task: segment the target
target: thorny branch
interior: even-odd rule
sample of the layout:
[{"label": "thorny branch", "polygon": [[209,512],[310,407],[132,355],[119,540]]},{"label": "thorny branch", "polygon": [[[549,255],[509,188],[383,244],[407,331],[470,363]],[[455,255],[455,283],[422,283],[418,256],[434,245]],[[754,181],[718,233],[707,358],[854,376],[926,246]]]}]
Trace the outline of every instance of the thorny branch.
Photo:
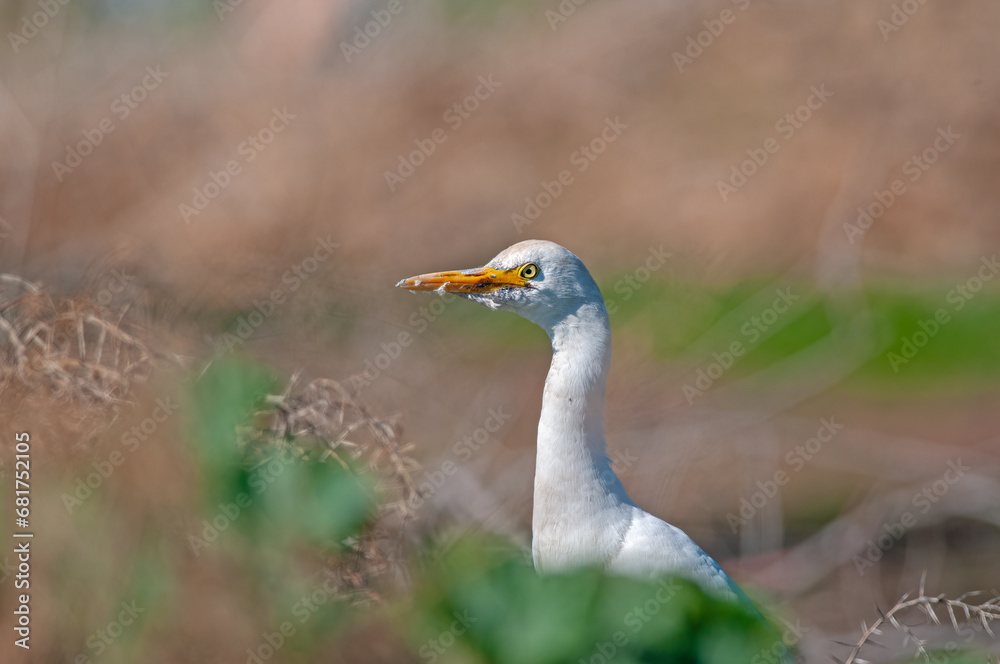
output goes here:
[{"label": "thorny branch", "polygon": [[901,613],[913,609],[925,614],[934,625],[940,626],[942,622],[936,611],[946,611],[948,620],[957,632],[959,628],[959,616],[965,622],[979,624],[991,637],[996,638],[991,626],[992,621],[1000,621],[1000,595],[979,604],[968,603],[966,599],[982,594],[982,591],[968,592],[955,599],[948,599],[944,595],[928,596],[925,592],[926,572],[921,579],[920,586],[916,597],[910,598],[910,593],[906,593],[892,608],[884,612],[878,609],[880,616],[870,627],[863,621],[862,626],[862,636],[852,650],[844,664],[867,664],[868,660],[859,658],[861,652],[866,644],[879,645],[871,638],[883,633],[882,629],[887,623],[904,635],[904,646],[912,641],[916,647],[916,656],[924,658],[925,662],[931,663],[931,654],[927,647],[928,641],[917,636],[909,625],[903,622],[899,617]]}]

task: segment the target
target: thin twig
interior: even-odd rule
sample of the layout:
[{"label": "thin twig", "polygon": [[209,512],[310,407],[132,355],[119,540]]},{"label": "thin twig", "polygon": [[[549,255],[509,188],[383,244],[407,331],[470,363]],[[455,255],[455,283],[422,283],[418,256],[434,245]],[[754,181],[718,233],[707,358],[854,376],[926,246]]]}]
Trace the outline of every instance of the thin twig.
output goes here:
[{"label": "thin twig", "polygon": [[976,622],[984,627],[985,631],[995,638],[989,622],[1000,620],[1000,595],[977,605],[965,602],[965,598],[980,594],[982,591],[967,592],[957,599],[948,599],[943,595],[929,596],[924,593],[926,572],[921,580],[918,596],[908,599],[909,593],[905,594],[889,611],[883,612],[877,607],[879,617],[870,627],[862,622],[862,636],[852,650],[844,664],[860,664],[859,656],[865,645],[872,644],[871,637],[879,633],[882,627],[887,623],[904,634],[904,645],[912,640],[916,646],[916,654],[931,662],[930,653],[927,648],[928,641],[917,637],[910,626],[898,619],[899,614],[909,609],[916,609],[927,614],[935,625],[942,625],[934,610],[934,606],[944,606],[948,612],[953,627],[957,632],[959,628],[955,612],[956,607],[964,613],[967,620]]}]

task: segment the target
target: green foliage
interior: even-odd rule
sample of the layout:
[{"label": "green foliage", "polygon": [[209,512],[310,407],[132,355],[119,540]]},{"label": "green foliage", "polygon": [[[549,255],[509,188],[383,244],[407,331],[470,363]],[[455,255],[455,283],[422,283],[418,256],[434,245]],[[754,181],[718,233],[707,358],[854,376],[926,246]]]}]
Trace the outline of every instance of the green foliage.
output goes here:
[{"label": "green foliage", "polygon": [[[407,626],[414,649],[424,661],[472,661],[502,664],[551,664],[581,661],[727,663],[752,660],[754,656],[782,649],[781,638],[752,613],[732,603],[711,598],[690,582],[672,578],[649,584],[607,575],[594,568],[571,574],[538,576],[532,565],[515,552],[480,542],[463,541],[447,554],[429,563],[421,578]],[[757,661],[774,661],[761,656]]]},{"label": "green foliage", "polygon": [[341,580],[330,565],[334,555],[346,551],[346,541],[359,539],[376,512],[373,480],[350,465],[326,454],[311,440],[294,438],[278,439],[257,419],[277,385],[272,376],[255,364],[233,356],[214,363],[190,389],[191,427],[190,443],[200,480],[200,527],[187,538],[191,549],[201,559],[206,551],[249,583],[245,591],[248,605],[259,608],[265,619],[264,632],[282,635],[284,660],[306,660],[350,621],[351,611],[343,600]]},{"label": "green foliage", "polygon": [[278,386],[275,378],[261,368],[239,358],[227,357],[212,364],[193,384],[190,395],[193,428],[191,438],[193,450],[201,468],[215,480],[224,475],[230,480],[237,475],[242,452],[237,442],[237,429],[250,425],[255,412],[264,406],[264,398]]},{"label": "green foliage", "polygon": [[[256,433],[253,427],[254,414],[264,406],[264,399],[275,387],[275,380],[259,367],[237,359],[225,359],[209,368],[192,389],[191,400],[194,413],[192,443],[202,477],[206,520],[220,519],[223,524],[233,523],[248,540],[282,552],[296,543],[308,543],[319,546],[332,546],[357,533],[373,514],[375,506],[372,481],[350,467],[329,459],[324,460],[290,441],[275,441]],[[245,432],[241,441],[239,431]]]},{"label": "green foliage", "polygon": [[267,462],[250,471],[244,471],[245,486],[256,507],[249,509],[253,518],[245,521],[245,532],[255,539],[265,537],[272,541],[290,542],[300,539],[319,545],[338,542],[356,533],[372,515],[374,508],[371,484],[365,478],[335,462],[322,462],[306,457],[297,458],[287,451],[273,455]]}]

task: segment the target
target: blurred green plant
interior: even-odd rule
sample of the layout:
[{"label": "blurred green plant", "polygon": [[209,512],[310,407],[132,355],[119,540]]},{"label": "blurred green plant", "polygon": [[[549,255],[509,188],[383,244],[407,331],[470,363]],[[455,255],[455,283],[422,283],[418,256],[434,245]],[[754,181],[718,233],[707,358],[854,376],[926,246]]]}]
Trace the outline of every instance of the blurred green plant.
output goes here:
[{"label": "blurred green plant", "polygon": [[570,574],[538,576],[530,562],[506,544],[466,538],[441,556],[433,559],[422,569],[412,604],[402,617],[413,648],[424,662],[487,662],[499,664],[539,664],[577,662],[661,662],[731,664],[735,662],[777,662],[785,651],[781,634],[762,622],[758,616],[732,603],[714,599],[686,580],[670,578],[651,584],[606,575],[601,570],[589,569]]},{"label": "blurred green plant", "polygon": [[252,596],[246,598],[263,609],[265,640],[247,646],[258,657],[283,647],[281,660],[307,660],[322,644],[331,641],[350,621],[351,611],[345,600],[353,595],[341,572],[343,557],[357,554],[353,547],[373,524],[377,508],[374,479],[354,466],[351,460],[325,453],[321,442],[289,431],[277,436],[266,421],[274,413],[276,377],[248,360],[232,354],[214,362],[190,388],[191,427],[189,442],[200,478],[200,528],[188,537],[190,548],[198,558],[208,549],[251,582]]},{"label": "blurred green plant", "polygon": [[267,407],[266,398],[277,386],[277,381],[260,367],[233,356],[213,364],[193,386],[191,396],[194,415],[191,440],[201,475],[207,525],[235,523],[237,530],[251,541],[284,551],[295,544],[303,542],[318,546],[332,546],[358,534],[375,511],[374,485],[371,479],[348,464],[327,460],[289,435],[280,441],[258,433],[253,420]]}]

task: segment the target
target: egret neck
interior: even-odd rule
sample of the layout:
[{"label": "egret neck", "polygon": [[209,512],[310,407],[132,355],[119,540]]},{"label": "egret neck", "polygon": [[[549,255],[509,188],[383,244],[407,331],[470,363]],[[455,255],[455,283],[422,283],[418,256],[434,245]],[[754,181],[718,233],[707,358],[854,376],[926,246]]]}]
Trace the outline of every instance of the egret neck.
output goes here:
[{"label": "egret neck", "polygon": [[538,429],[533,512],[533,555],[536,566],[541,572],[570,568],[583,564],[607,564],[617,553],[630,522],[629,511],[622,508],[632,504],[614,473],[606,453],[604,427],[606,380],[611,361],[611,330],[605,305],[602,300],[587,302],[544,327],[552,342],[553,355],[545,385]]}]

